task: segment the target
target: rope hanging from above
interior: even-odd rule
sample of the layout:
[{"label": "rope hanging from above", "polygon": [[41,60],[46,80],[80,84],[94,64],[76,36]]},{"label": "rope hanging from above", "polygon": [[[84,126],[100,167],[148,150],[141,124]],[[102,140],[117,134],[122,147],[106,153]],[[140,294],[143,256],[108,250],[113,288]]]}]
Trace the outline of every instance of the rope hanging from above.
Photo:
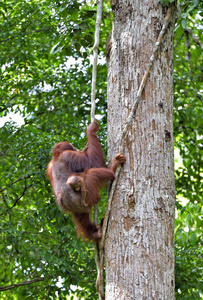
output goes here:
[{"label": "rope hanging from above", "polygon": [[[93,122],[95,118],[95,110],[96,106],[95,102],[96,90],[97,68],[98,56],[98,51],[100,35],[100,29],[102,16],[103,0],[100,0],[97,4],[97,11],[95,27],[95,39],[93,49],[93,65],[92,76],[91,97],[91,122]],[[99,300],[104,300],[104,293],[103,284],[102,287],[99,283],[99,279],[101,278],[100,271],[100,263],[99,246],[96,242],[95,244],[95,261],[97,269],[97,281],[96,283],[99,296]],[[97,224],[98,222],[98,205],[96,204],[94,208],[94,223]]]},{"label": "rope hanging from above", "polygon": [[100,35],[100,29],[102,16],[103,0],[100,0],[97,5],[97,12],[95,28],[95,39],[93,49],[93,63],[92,78],[91,97],[91,122],[93,122],[95,118],[95,109],[96,105],[95,104],[96,86],[97,70],[98,52],[99,43]]}]

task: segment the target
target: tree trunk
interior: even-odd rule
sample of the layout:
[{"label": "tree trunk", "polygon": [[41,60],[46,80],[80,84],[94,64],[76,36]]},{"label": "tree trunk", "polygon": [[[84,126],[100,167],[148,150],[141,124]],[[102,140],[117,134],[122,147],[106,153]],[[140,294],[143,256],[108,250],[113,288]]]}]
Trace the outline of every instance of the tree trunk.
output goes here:
[{"label": "tree trunk", "polygon": [[[170,22],[157,55],[140,102],[126,138],[124,154],[128,160],[122,169],[112,205],[105,247],[106,285],[106,300],[133,299],[162,299],[174,300],[174,222],[175,200],[173,143],[173,35],[175,19],[173,10]],[[162,26],[167,9],[166,5],[156,0],[147,1],[129,0],[112,0],[111,3],[114,17],[112,31],[107,46],[108,80],[108,133],[109,161],[118,152],[121,141],[121,134],[134,102],[140,84]]]}]

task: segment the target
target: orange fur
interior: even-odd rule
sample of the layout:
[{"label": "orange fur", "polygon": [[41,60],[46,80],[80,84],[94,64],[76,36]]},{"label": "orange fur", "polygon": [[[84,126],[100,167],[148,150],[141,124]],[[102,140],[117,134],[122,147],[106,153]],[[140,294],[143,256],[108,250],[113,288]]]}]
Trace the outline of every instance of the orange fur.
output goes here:
[{"label": "orange fur", "polygon": [[98,122],[95,120],[87,127],[87,134],[88,142],[85,148],[81,151],[77,150],[68,142],[61,142],[54,146],[52,158],[47,168],[47,174],[51,182],[57,204],[59,205],[64,212],[71,212],[75,223],[78,235],[83,235],[83,237],[91,240],[98,241],[101,237],[101,228],[92,223],[90,216],[91,208],[100,200],[99,189],[106,181],[113,181],[115,177],[114,173],[118,165],[125,162],[125,156],[118,153],[111,163],[110,169],[106,167],[103,152],[96,133],[99,128]]}]

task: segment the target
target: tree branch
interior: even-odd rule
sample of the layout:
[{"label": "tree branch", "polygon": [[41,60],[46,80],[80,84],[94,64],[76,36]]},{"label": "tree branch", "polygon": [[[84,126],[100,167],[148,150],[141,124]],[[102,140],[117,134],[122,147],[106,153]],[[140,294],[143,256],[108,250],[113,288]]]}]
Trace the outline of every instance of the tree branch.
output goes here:
[{"label": "tree branch", "polygon": [[33,185],[31,184],[27,186],[25,185],[24,189],[21,195],[16,199],[14,203],[10,208],[10,209],[14,209],[12,208],[16,206],[18,201],[23,197],[27,189]]},{"label": "tree branch", "polygon": [[[20,286],[29,285],[37,282],[46,280],[46,277],[40,277],[38,278],[34,278],[36,279],[22,281],[21,283],[9,285],[8,286],[4,286],[0,287],[0,292],[3,291],[10,290]],[[50,274],[48,278],[49,278],[49,279],[53,277]]]},{"label": "tree branch", "polygon": [[[12,185],[22,180],[24,180],[31,177],[31,176],[35,174],[30,174],[28,175],[23,178],[19,178],[11,183],[8,184],[11,185]],[[8,188],[6,186],[4,189],[3,187],[0,191],[1,192],[2,192]]]},{"label": "tree branch", "polygon": [[[4,195],[3,194],[3,199],[6,206],[9,211],[15,207],[20,199],[23,197],[27,189],[33,185],[31,184],[30,183],[27,187],[26,182],[26,178],[28,178],[27,176],[25,179],[25,185],[23,190],[20,196],[16,199],[15,199],[14,203],[10,208],[5,198],[4,199]],[[5,213],[1,213],[0,216],[4,214]],[[17,181],[16,179],[16,182],[20,180],[19,178]],[[2,193],[2,190],[1,191]]]},{"label": "tree branch", "polygon": [[201,43],[193,32],[190,28],[186,28],[185,31],[185,32],[189,33],[193,40],[197,45],[201,47],[202,50],[203,48],[203,44]]}]

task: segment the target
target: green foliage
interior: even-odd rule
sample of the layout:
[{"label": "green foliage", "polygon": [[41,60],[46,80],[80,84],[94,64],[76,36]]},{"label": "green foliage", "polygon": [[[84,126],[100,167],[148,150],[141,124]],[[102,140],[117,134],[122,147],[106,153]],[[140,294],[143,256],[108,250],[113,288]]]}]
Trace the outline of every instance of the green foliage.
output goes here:
[{"label": "green foliage", "polygon": [[178,213],[178,217],[176,219],[176,231],[175,229],[176,246],[176,299],[202,299],[203,273],[203,266],[202,262],[203,252],[203,242],[202,238],[203,222],[203,218],[202,203],[198,203],[194,204],[190,202],[188,202],[184,209]]},{"label": "green foliage", "polygon": [[168,6],[172,3],[176,1],[177,0],[160,0],[160,2],[162,2],[166,4]]},{"label": "green foliage", "polygon": [[[176,299],[203,299],[203,241],[202,237],[203,227],[203,217],[202,213],[203,209],[202,197],[203,193],[202,169],[203,163],[203,142],[202,138],[203,134],[203,114],[202,95],[201,91],[203,78],[202,73],[203,67],[201,54],[202,50],[198,41],[203,44],[202,37],[201,17],[202,11],[202,2],[198,1],[180,1],[179,6],[181,13],[177,22],[175,34],[174,78],[175,91],[174,96],[174,123],[175,145],[178,155],[177,165],[175,169],[177,198],[178,200],[175,237],[176,247]],[[196,36],[196,41],[192,38],[191,32]]]},{"label": "green foliage", "polygon": [[[92,243],[82,243],[76,236],[75,229],[70,215],[63,215],[57,207],[48,181],[46,177],[46,167],[51,157],[51,149],[54,144],[62,140],[69,140],[78,148],[83,148],[86,142],[85,131],[86,126],[90,119],[90,106],[91,74],[90,55],[93,48],[96,5],[92,3],[86,4],[82,1],[22,1],[13,0],[0,3],[0,42],[1,46],[0,65],[0,79],[1,83],[0,98],[0,117],[6,116],[10,113],[20,113],[24,119],[24,123],[20,128],[14,122],[7,122],[0,130],[0,198],[1,204],[0,213],[1,217],[0,228],[1,233],[0,254],[0,278],[1,286],[6,286],[34,281],[36,283],[19,286],[0,293],[0,299],[66,299],[67,295],[75,294],[81,299],[96,299],[97,295],[95,286],[96,276],[96,271],[94,259],[94,248]],[[105,140],[106,106],[106,67],[103,63],[98,66],[99,73],[97,97],[99,101],[96,112],[102,120],[100,134],[101,139]],[[100,55],[103,56],[111,16],[104,5],[104,20],[102,24],[103,30],[101,36]],[[103,207],[106,201],[102,201],[100,207],[101,218],[104,215]]]},{"label": "green foliage", "polygon": [[[0,116],[4,117],[12,113],[20,113],[25,123],[20,127],[10,120],[0,128],[0,226],[0,278],[1,286],[6,286],[34,281],[35,283],[19,286],[0,293],[0,299],[66,299],[67,295],[76,295],[81,299],[98,299],[95,288],[96,272],[94,260],[94,249],[92,243],[82,243],[77,239],[73,223],[70,215],[63,215],[56,205],[46,174],[46,167],[50,159],[52,146],[59,141],[68,140],[78,148],[83,148],[86,142],[85,129],[90,117],[91,66],[90,61],[94,39],[94,31],[96,7],[94,1],[61,1],[12,0],[0,2],[0,42],[1,46],[0,65]],[[200,20],[202,1],[187,1],[179,2],[180,13],[177,23],[175,34],[174,79],[175,86],[174,121],[175,146],[178,154],[176,170],[177,204],[176,233],[176,299],[201,299],[203,294],[202,287],[202,197],[202,161],[203,109],[200,91],[202,80],[202,61],[200,44],[195,41],[187,29],[191,29],[198,41],[202,43]],[[98,66],[97,99],[97,113],[101,119],[99,135],[105,150],[106,140],[106,65],[101,62]],[[104,6],[99,52],[100,58],[104,58],[106,40],[110,29],[112,17],[107,2]],[[100,218],[104,217],[106,201],[105,192],[99,206]],[[168,4],[173,1],[163,1]]]}]

